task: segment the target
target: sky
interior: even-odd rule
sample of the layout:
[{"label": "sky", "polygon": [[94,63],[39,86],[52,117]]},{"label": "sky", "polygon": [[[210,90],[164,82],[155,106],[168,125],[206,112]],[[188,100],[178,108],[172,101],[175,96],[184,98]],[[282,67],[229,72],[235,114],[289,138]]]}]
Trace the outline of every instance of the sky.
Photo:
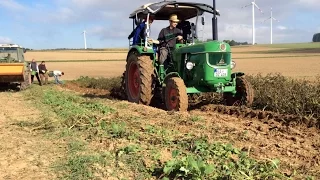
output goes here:
[{"label": "sky", "polygon": [[[27,48],[36,49],[71,48],[84,48],[84,44],[83,31],[86,30],[87,48],[115,48],[119,47],[126,48],[129,46],[128,36],[132,30],[132,20],[128,17],[134,10],[144,4],[158,1],[152,0],[0,0],[0,12],[1,20],[0,43],[15,43]],[[320,32],[320,0],[256,0],[257,4],[264,13],[255,8],[256,28],[256,43],[261,44],[265,44],[270,43],[270,20],[266,20],[270,17],[270,9],[273,8],[273,16],[281,22],[273,21],[273,43],[288,43],[311,42],[314,33]],[[241,7],[251,4],[251,0],[216,0],[217,8],[222,15],[218,18],[218,40],[233,39],[239,42],[252,42],[252,11],[251,6],[244,8]],[[198,28],[205,31],[199,31],[199,39],[205,39],[212,38],[211,29],[211,22],[212,14],[205,13],[206,24],[203,28],[201,24],[198,24]],[[152,24],[151,35],[152,38],[156,38],[161,29],[168,26],[168,21],[156,21]],[[212,0],[182,0],[185,2],[197,2],[212,5]]]}]

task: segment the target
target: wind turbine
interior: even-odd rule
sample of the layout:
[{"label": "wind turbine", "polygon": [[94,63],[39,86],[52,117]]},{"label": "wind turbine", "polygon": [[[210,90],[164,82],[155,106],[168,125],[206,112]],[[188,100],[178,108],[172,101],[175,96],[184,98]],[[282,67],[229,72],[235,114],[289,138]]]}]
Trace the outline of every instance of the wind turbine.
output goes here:
[{"label": "wind turbine", "polygon": [[85,45],[84,49],[87,49],[86,38],[86,31],[84,29],[83,33],[84,37],[84,47]]},{"label": "wind turbine", "polygon": [[271,33],[270,38],[270,43],[273,44],[273,20],[278,21],[276,22],[280,22],[280,21],[274,18],[273,15],[272,10],[272,6],[271,9],[271,15],[268,19],[267,18],[264,22],[270,19],[271,25],[270,29]]},{"label": "wind turbine", "polygon": [[255,7],[263,14],[264,14],[260,8],[258,6],[255,1],[256,0],[252,0],[254,1],[249,4],[243,7],[241,8],[243,8],[247,7],[251,5],[252,7],[252,45],[256,44],[255,43]]}]

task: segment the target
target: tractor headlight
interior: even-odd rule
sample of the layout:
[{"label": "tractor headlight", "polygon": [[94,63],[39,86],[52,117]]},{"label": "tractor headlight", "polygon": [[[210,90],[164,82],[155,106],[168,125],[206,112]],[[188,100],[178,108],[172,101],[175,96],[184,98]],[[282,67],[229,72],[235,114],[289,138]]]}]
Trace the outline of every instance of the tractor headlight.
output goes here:
[{"label": "tractor headlight", "polygon": [[193,69],[194,65],[195,64],[191,62],[187,62],[186,64],[186,68],[189,70]]},{"label": "tractor headlight", "polygon": [[232,61],[231,64],[231,69],[233,69],[237,66],[236,65],[235,61]]}]

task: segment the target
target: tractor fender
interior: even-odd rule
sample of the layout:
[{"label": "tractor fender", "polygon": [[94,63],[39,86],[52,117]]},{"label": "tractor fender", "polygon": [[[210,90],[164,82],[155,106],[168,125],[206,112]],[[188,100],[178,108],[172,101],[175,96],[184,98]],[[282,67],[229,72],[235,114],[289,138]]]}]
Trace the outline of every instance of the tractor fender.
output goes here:
[{"label": "tractor fender", "polygon": [[165,83],[168,79],[173,77],[177,77],[181,78],[179,74],[176,72],[170,72],[172,73],[168,73],[165,77],[163,82]]},{"label": "tractor fender", "polygon": [[129,57],[131,53],[135,53],[141,55],[150,55],[148,56],[152,57],[154,53],[152,49],[147,49],[147,51],[144,51],[142,46],[142,49],[141,46],[135,46],[137,45],[133,46],[132,46],[129,51],[127,55],[127,60],[128,58]]},{"label": "tractor fender", "polygon": [[[167,80],[173,77],[179,77],[180,79],[180,75],[176,72],[170,72],[172,73],[168,73],[165,77],[161,84],[162,88],[162,92],[166,91],[165,90]],[[165,93],[162,93],[161,97],[163,101],[165,98]]]},{"label": "tractor fender", "polygon": [[139,54],[139,51],[134,47],[132,47],[129,51],[127,55],[126,61],[132,53]]}]

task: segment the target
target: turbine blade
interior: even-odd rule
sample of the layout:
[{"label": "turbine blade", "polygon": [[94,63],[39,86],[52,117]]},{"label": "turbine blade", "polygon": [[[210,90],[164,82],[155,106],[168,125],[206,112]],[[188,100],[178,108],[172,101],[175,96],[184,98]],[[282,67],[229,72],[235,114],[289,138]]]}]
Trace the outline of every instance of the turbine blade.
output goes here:
[{"label": "turbine blade", "polygon": [[272,18],[270,17],[265,20],[263,22],[267,21]]},{"label": "turbine blade", "polygon": [[278,22],[281,22],[275,18],[271,18],[274,20]]},{"label": "turbine blade", "polygon": [[242,7],[240,8],[245,8],[252,5],[251,3]]},{"label": "turbine blade", "polygon": [[256,3],[254,3],[254,6],[263,14],[264,14],[262,10],[260,9]]}]

